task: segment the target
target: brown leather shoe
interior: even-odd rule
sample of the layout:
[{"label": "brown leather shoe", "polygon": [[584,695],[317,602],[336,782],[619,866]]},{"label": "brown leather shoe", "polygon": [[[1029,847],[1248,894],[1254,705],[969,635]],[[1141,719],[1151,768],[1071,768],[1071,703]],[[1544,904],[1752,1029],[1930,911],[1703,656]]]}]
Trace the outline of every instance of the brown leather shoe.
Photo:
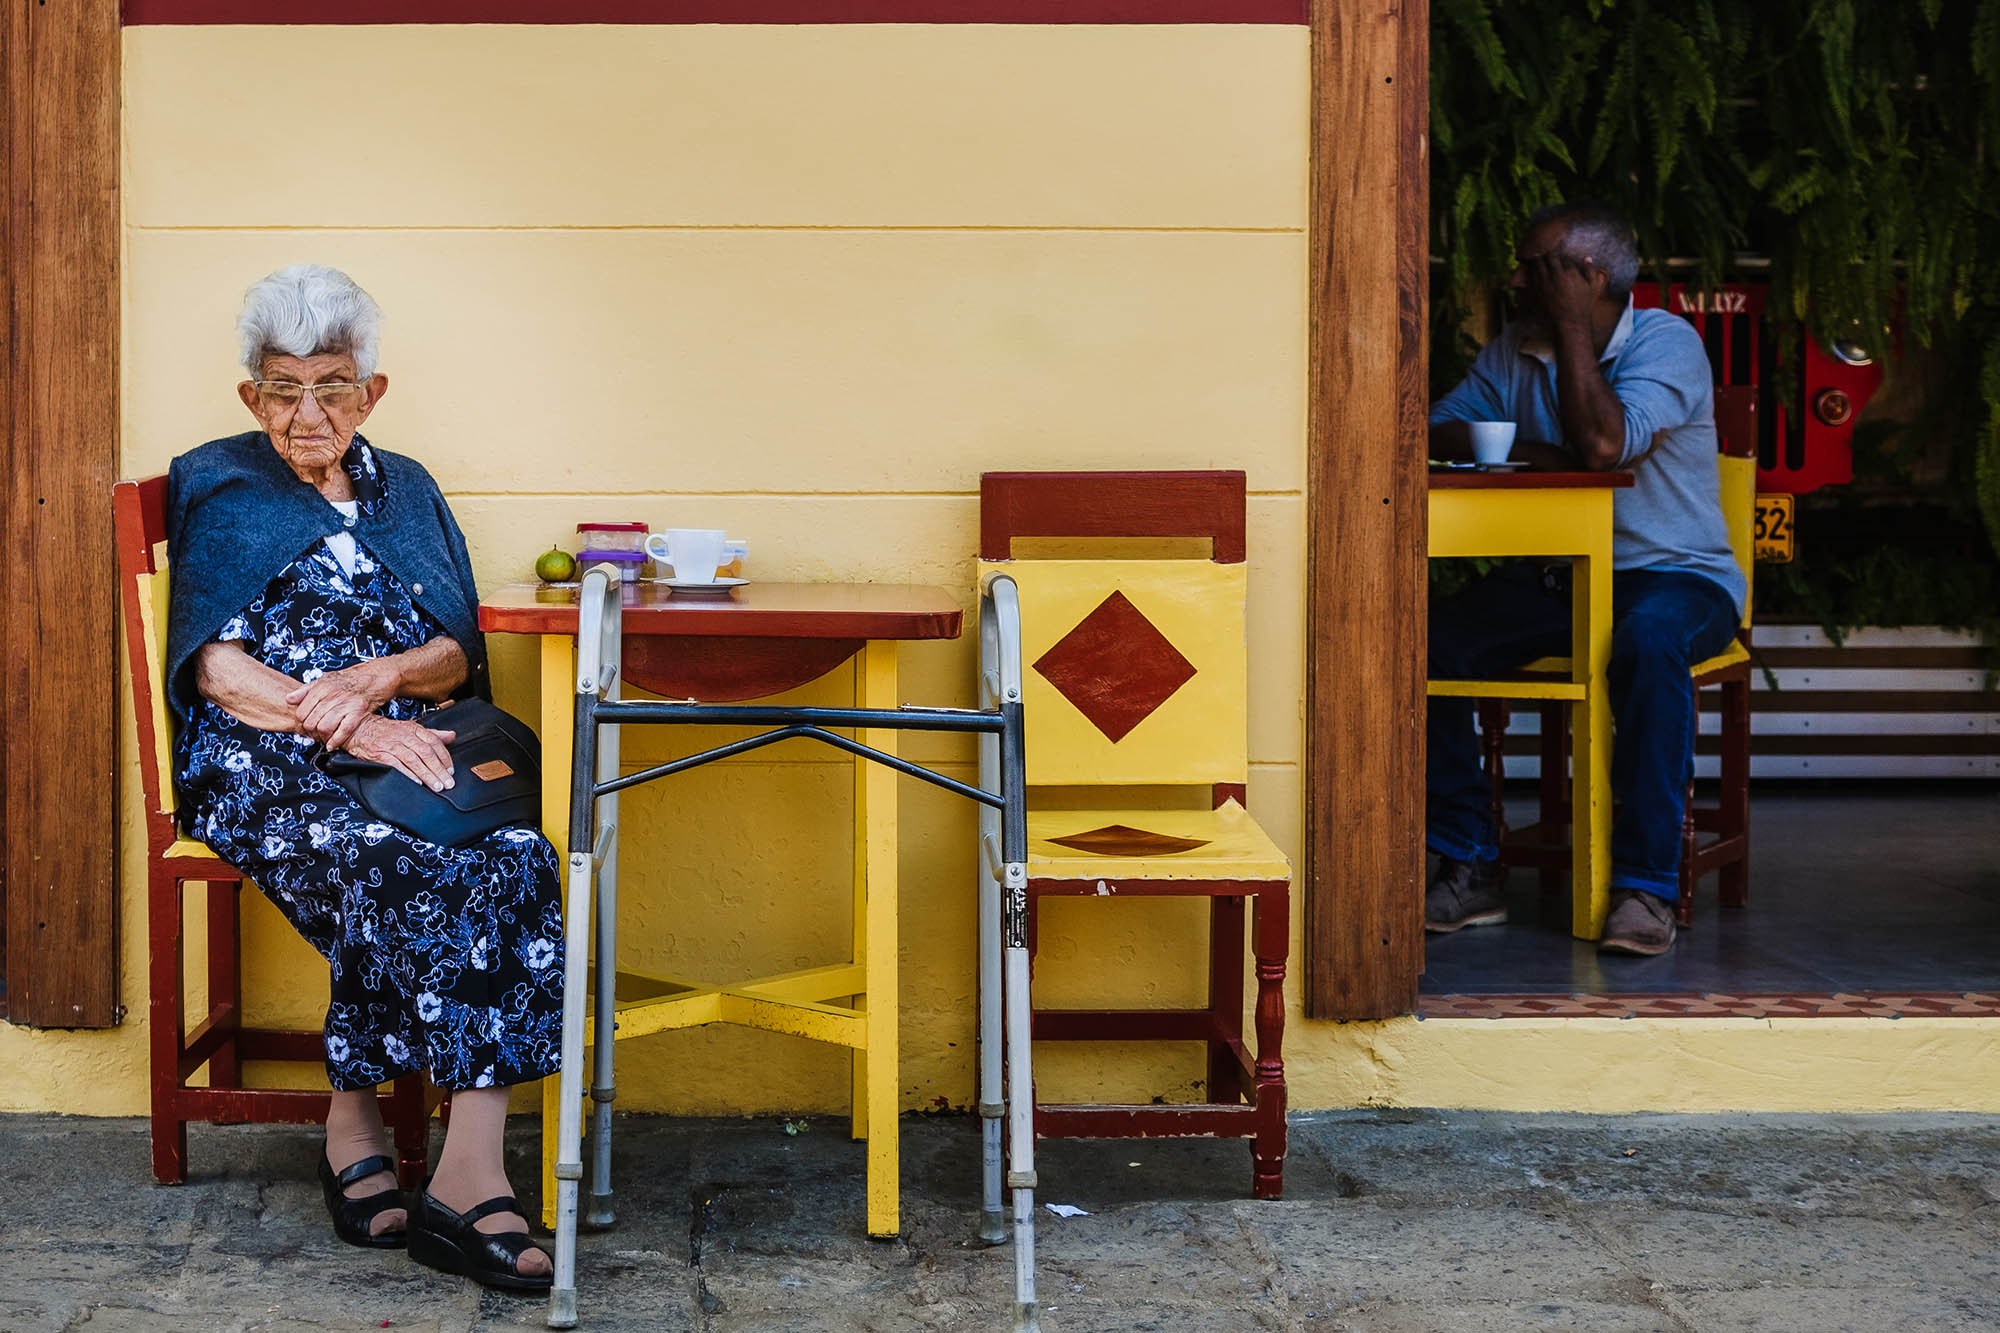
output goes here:
[{"label": "brown leather shoe", "polygon": [[1677,931],[1673,906],[1660,897],[1649,893],[1631,890],[1612,890],[1611,909],[1600,945],[1600,952],[1653,956],[1665,953],[1674,943]]},{"label": "brown leather shoe", "polygon": [[1425,895],[1425,930],[1431,933],[1451,933],[1467,927],[1505,924],[1508,912],[1503,892],[1503,877],[1497,862],[1465,862],[1441,856]]}]

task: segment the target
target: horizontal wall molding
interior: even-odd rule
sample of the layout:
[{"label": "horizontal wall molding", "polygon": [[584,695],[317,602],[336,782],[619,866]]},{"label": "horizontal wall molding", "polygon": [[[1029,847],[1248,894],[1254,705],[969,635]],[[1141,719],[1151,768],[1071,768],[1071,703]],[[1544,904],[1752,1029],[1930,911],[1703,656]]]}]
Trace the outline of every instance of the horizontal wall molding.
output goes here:
[{"label": "horizontal wall molding", "polygon": [[125,26],[159,25],[620,24],[639,25],[734,24],[789,25],[832,24],[1059,24],[1064,25],[1179,24],[1306,24],[1307,0],[602,0],[255,0],[125,0],[121,12]]}]

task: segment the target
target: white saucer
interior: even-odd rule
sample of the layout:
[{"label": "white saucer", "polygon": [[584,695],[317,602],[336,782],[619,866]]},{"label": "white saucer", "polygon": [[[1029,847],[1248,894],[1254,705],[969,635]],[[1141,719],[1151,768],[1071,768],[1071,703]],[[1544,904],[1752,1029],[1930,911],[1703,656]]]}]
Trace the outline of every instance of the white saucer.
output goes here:
[{"label": "white saucer", "polygon": [[656,580],[670,589],[673,593],[694,596],[724,596],[732,589],[746,585],[750,580],[738,577],[721,577],[709,582],[699,582],[672,578]]}]

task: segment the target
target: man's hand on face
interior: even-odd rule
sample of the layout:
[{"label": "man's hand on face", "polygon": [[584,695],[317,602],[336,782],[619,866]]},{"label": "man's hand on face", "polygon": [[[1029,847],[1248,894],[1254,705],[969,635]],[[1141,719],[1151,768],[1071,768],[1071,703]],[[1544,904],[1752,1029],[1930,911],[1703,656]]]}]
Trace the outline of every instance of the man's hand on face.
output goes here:
[{"label": "man's hand on face", "polygon": [[1558,249],[1551,249],[1525,262],[1525,275],[1536,303],[1556,330],[1579,327],[1587,331],[1591,328],[1595,303],[1607,280],[1602,272]]}]

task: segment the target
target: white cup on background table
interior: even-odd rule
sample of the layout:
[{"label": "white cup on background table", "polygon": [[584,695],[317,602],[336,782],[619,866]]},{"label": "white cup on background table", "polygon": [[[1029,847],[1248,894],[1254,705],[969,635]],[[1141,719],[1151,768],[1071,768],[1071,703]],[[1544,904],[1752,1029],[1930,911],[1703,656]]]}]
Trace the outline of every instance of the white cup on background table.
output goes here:
[{"label": "white cup on background table", "polygon": [[647,555],[656,561],[672,565],[675,580],[693,583],[713,583],[724,556],[726,531],[717,529],[668,529],[649,534],[644,543]]},{"label": "white cup on background table", "polygon": [[1477,421],[1468,423],[1473,454],[1476,461],[1483,465],[1507,461],[1517,432],[1517,427],[1515,422]]}]

